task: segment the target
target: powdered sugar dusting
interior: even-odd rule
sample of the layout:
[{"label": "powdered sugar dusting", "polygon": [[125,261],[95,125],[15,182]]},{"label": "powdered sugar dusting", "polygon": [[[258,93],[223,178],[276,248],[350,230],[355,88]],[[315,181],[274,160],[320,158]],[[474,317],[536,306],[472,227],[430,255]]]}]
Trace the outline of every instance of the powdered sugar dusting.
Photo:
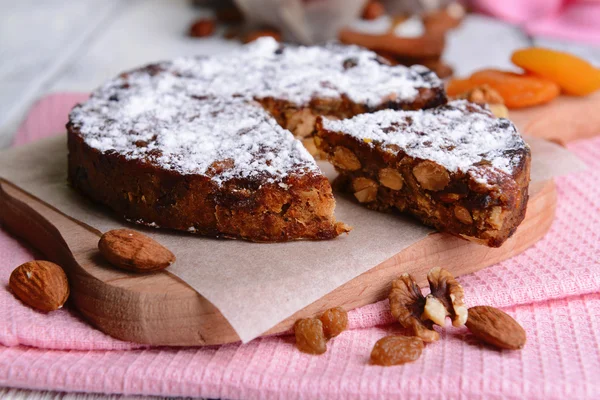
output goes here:
[{"label": "powdered sugar dusting", "polygon": [[433,73],[423,67],[393,67],[381,63],[375,53],[352,46],[330,45],[323,47],[282,47],[271,38],[263,38],[235,52],[213,57],[182,58],[125,73],[96,90],[88,101],[73,109],[69,119],[88,145],[103,152],[113,151],[130,159],[139,159],[165,169],[185,174],[206,174],[219,184],[234,178],[263,177],[269,182],[280,181],[291,172],[306,173],[319,171],[313,159],[300,143],[252,99],[272,97],[302,105],[314,98],[338,98],[344,95],[354,101],[377,107],[386,96],[393,95],[397,100],[410,102],[416,97],[419,88],[441,87],[441,83]]},{"label": "powdered sugar dusting", "polygon": [[421,66],[409,67],[387,65],[373,52],[358,47],[333,44],[318,46],[281,47],[273,38],[262,38],[235,52],[212,57],[175,59],[168,68],[174,73],[187,77],[188,90],[192,93],[210,94],[222,96],[238,95],[257,98],[273,97],[290,101],[298,105],[307,104],[313,97],[328,98],[338,98],[342,95],[348,96],[352,101],[374,107],[380,105],[383,99],[390,96],[403,101],[409,102],[415,99],[420,88],[442,88],[442,83],[434,73]]},{"label": "powdered sugar dusting", "polygon": [[[279,181],[292,170],[299,174],[319,171],[311,156],[289,131],[285,130],[258,105],[241,100],[195,99],[187,96],[182,92],[163,91],[153,85],[136,91],[136,96],[119,98],[118,106],[107,103],[96,109],[90,108],[92,104],[98,105],[98,101],[88,102],[74,111],[71,116],[72,123],[87,129],[84,138],[89,145],[103,152],[114,151],[131,159],[141,159],[159,166],[164,169],[176,171],[183,174],[206,174],[219,183],[235,178],[263,177],[267,182]],[[94,125],[94,121],[103,121],[104,125]]]},{"label": "powdered sugar dusting", "polygon": [[[372,114],[362,114],[348,120],[323,120],[323,126],[326,130],[341,132],[366,142],[371,146],[379,145],[388,148],[396,153],[402,151],[412,157],[434,161],[452,172],[464,172],[475,171],[478,164],[488,163],[498,171],[511,174],[519,159],[517,151],[527,147],[514,125],[506,119],[496,119],[489,109],[464,100],[457,100],[440,107],[426,110],[406,111],[383,110]],[[486,176],[480,174],[475,177],[483,182]]]}]

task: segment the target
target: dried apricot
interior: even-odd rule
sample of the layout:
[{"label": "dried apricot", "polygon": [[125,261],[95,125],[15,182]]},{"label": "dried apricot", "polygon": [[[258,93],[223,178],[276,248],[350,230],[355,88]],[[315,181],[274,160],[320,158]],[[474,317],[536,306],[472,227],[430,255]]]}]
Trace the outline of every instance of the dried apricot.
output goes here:
[{"label": "dried apricot", "polygon": [[568,53],[542,48],[528,48],[515,51],[511,58],[513,63],[527,71],[557,83],[565,93],[573,95],[584,96],[600,89],[600,71],[588,62],[580,58]]},{"label": "dried apricot", "polygon": [[546,103],[557,97],[560,93],[560,88],[556,83],[541,77],[491,69],[486,69],[474,73],[468,80],[475,85],[481,85],[486,84],[499,93],[504,100],[505,104],[508,108],[520,108],[538,105]]},{"label": "dried apricot", "polygon": [[321,316],[320,319],[322,323],[325,336],[328,339],[332,338],[338,335],[347,328],[348,320],[347,312],[340,307],[337,307],[326,310]]},{"label": "dried apricot", "polygon": [[446,84],[446,89],[447,95],[452,97],[457,96],[470,91],[477,87],[478,85],[470,81],[470,79],[452,79]]},{"label": "dried apricot", "polygon": [[295,322],[294,329],[297,348],[301,351],[310,354],[321,354],[325,353],[327,349],[325,336],[322,322],[318,319],[310,318],[308,319],[301,319]]},{"label": "dried apricot", "polygon": [[387,336],[377,341],[372,350],[370,358],[372,364],[383,366],[397,365],[415,361],[421,356],[424,345],[422,340],[416,337],[400,336]]}]

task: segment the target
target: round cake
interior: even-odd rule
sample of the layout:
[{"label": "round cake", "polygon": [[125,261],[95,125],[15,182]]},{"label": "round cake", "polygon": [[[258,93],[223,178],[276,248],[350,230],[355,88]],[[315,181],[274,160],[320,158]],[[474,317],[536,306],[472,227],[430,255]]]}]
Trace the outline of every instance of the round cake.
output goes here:
[{"label": "round cake", "polygon": [[330,185],[311,156],[294,135],[313,135],[316,117],[345,118],[382,109],[417,109],[437,106],[446,102],[442,81],[424,67],[389,66],[374,53],[354,46],[331,45],[320,47],[283,47],[273,40],[265,37],[234,52],[218,56],[185,58],[151,65],[122,74],[93,92],[89,100],[73,108],[67,125],[69,149],[69,179],[74,188],[135,223],[219,237],[240,238],[256,241],[283,241],[301,239],[331,239],[350,229],[334,219],[335,204]]}]

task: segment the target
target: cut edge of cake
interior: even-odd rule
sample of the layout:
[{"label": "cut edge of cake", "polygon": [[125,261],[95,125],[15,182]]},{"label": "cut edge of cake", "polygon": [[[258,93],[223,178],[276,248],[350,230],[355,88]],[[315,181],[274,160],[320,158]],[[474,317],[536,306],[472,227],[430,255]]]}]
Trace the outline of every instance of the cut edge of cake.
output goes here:
[{"label": "cut edge of cake", "polygon": [[433,109],[414,111],[381,111],[371,114],[362,114],[344,121],[334,121],[321,118],[317,120],[316,144],[320,151],[324,152],[340,174],[335,186],[354,195],[357,201],[371,209],[382,211],[396,210],[412,214],[426,224],[438,229],[490,247],[499,247],[513,234],[525,216],[529,187],[531,155],[529,148],[511,122],[505,119],[496,119],[487,108],[461,100]]}]

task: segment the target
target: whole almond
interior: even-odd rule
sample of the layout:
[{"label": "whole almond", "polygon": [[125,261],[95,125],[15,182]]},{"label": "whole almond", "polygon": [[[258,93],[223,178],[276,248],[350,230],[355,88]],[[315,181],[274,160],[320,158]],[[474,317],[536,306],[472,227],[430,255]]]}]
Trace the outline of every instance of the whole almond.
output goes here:
[{"label": "whole almond", "polygon": [[16,268],[11,274],[9,281],[9,286],[16,297],[29,306],[38,310],[47,312],[59,309],[64,305],[70,293],[68,281],[63,269],[59,266],[49,261],[36,261],[38,260],[25,263]]},{"label": "whole almond", "polygon": [[526,342],[526,333],[519,323],[510,316],[502,311],[493,307],[487,306],[476,306],[468,309],[468,318],[466,325],[475,337],[487,343],[500,348],[514,350],[523,348]]},{"label": "whole almond", "polygon": [[175,257],[173,253],[163,246],[151,238],[134,230],[126,229],[117,229],[109,231],[102,235],[98,245],[101,254],[114,266],[127,270],[139,272],[148,272],[163,269],[169,266],[175,262]]}]

